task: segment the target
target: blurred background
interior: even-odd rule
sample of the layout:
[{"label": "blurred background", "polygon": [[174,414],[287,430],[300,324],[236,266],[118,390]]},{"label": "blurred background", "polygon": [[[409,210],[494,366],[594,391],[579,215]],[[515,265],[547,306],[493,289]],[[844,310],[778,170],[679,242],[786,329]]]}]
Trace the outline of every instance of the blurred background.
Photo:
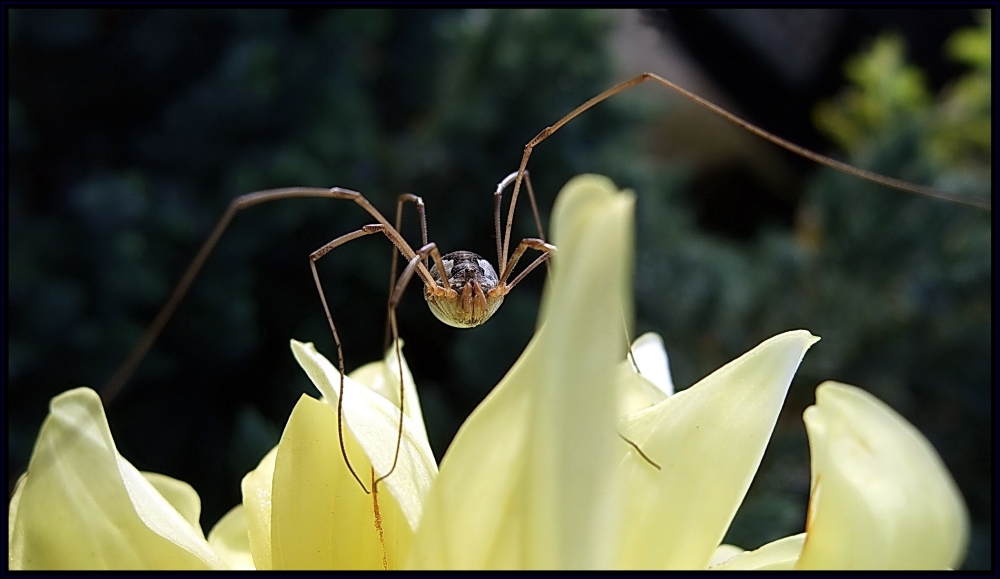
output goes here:
[{"label": "blurred background", "polygon": [[[14,10],[8,11],[8,217],[7,496],[25,466],[51,396],[76,386],[102,387],[142,333],[230,200],[242,193],[282,186],[348,187],[362,192],[388,217],[402,191],[424,197],[430,236],[444,252],[465,248],[494,260],[492,191],[517,166],[526,142],[587,98],[644,70],[658,73],[787,139],[871,170],[982,199],[991,197],[991,15],[964,10],[764,10],[674,9],[658,11],[309,10]],[[891,190],[813,165],[738,129],[659,87],[643,85],[590,110],[537,147],[529,163],[544,222],[561,185],[580,172],[604,173],[638,194],[635,334],[654,330],[664,337],[677,387],[685,388],[777,332],[804,327],[822,338],[802,364],[757,477],[725,540],[748,549],[803,529],[809,486],[809,455],[801,414],[821,381],[831,378],[866,388],[905,416],[930,439],[955,477],[969,506],[974,529],[965,568],[990,568],[995,460],[991,361],[991,218],[983,211]],[[291,200],[259,206],[238,214],[176,315],[107,414],[119,450],[133,465],[190,482],[202,497],[205,530],[240,500],[239,480],[274,445],[297,397],[314,389],[291,357],[289,338],[312,342],[332,359],[335,352],[308,267],[309,252],[371,220],[353,203],[324,200]],[[545,275],[542,268],[519,285],[487,325],[466,331],[439,324],[412,286],[399,307],[399,324],[438,459],[465,417],[503,376],[531,337]],[[330,253],[318,264],[350,370],[381,357],[391,251],[386,239],[372,235]],[[516,216],[514,239],[535,234],[525,202]],[[413,213],[405,214],[403,232],[413,245],[420,238]]]}]

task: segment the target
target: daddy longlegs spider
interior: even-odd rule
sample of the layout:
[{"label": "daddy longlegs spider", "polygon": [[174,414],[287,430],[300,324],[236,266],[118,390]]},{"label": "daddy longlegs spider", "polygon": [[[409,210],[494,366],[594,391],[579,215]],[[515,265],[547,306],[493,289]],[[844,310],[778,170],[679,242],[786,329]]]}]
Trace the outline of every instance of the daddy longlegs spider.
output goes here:
[{"label": "daddy longlegs spider", "polygon": [[[336,187],[331,189],[296,187],[261,191],[242,195],[233,200],[186,271],[163,307],[132,351],[100,393],[106,404],[115,396],[161,332],[236,212],[266,202],[295,198],[325,198],[352,200],[377,221],[336,238],[310,254],[309,262],[315,284],[336,345],[340,380],[337,409],[339,443],[348,469],[365,492],[371,493],[349,462],[343,437],[343,401],[345,367],[342,347],[315,264],[321,258],[334,249],[350,241],[376,233],[383,233],[395,247],[388,305],[388,330],[395,345],[402,389],[402,370],[395,310],[409,281],[416,273],[424,283],[424,296],[433,314],[446,324],[461,328],[476,327],[489,319],[509,292],[528,274],[548,258],[556,248],[545,241],[529,175],[524,174],[540,238],[524,238],[508,258],[506,251],[510,232],[508,228],[502,245],[500,239],[500,213],[503,190],[523,175],[513,172],[499,184],[494,195],[494,207],[499,274],[487,260],[472,252],[456,251],[442,256],[435,243],[428,241],[424,202],[419,196],[407,193],[398,197],[395,227],[359,192]],[[408,201],[415,205],[420,219],[422,244],[416,252],[399,233],[403,207]],[[405,406],[402,390],[400,394],[400,418],[395,455],[390,470],[373,481],[375,486],[392,473],[397,463],[402,433],[402,418]],[[540,250],[541,254],[508,283],[514,268],[528,249]],[[409,261],[396,281],[397,255],[401,254]],[[434,262],[429,268],[428,257]],[[513,204],[508,217],[513,215]]]},{"label": "daddy longlegs spider", "polygon": [[[337,408],[339,444],[347,467],[366,494],[370,492],[350,463],[343,437],[343,402],[345,367],[342,346],[314,263],[334,249],[350,241],[376,233],[384,234],[394,246],[388,303],[386,338],[395,345],[400,379],[400,415],[394,459],[389,470],[372,481],[373,489],[395,471],[399,456],[404,411],[402,363],[395,309],[414,274],[424,282],[424,295],[430,309],[439,320],[454,327],[469,328],[484,324],[500,306],[504,297],[526,276],[558,250],[546,241],[527,167],[527,163],[534,148],[580,114],[612,96],[649,81],[677,92],[714,113],[764,139],[817,163],[888,187],[991,211],[989,203],[914,184],[855,167],[805,149],[768,132],[675,84],[653,73],[645,73],[614,86],[585,102],[531,139],[525,147],[519,167],[498,184],[494,194],[494,216],[498,273],[488,261],[473,252],[456,251],[442,255],[435,243],[428,241],[425,207],[420,196],[404,193],[398,197],[395,224],[391,224],[360,192],[337,187],[329,188],[294,187],[268,190],[241,195],[232,201],[188,267],[152,323],[100,393],[106,404],[116,395],[148,351],[168,321],[231,220],[238,211],[266,202],[297,198],[327,198],[353,201],[377,221],[336,238],[310,254],[309,262],[318,293],[337,348],[338,368],[341,374]],[[522,239],[511,254],[510,241],[514,213],[522,182],[527,189],[539,237]],[[414,203],[420,220],[421,246],[415,251],[400,234],[402,211],[406,203]],[[541,254],[508,283],[514,268],[529,248]],[[512,183],[513,187],[505,225],[501,236],[501,204],[503,191]],[[399,254],[408,261],[396,279]],[[644,458],[659,469],[633,442],[624,440]]]}]

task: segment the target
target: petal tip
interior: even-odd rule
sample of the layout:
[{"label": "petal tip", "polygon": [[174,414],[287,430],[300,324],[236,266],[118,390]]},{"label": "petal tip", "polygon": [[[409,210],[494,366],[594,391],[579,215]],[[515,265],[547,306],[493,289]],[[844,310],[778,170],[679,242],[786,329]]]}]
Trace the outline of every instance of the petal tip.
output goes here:
[{"label": "petal tip", "polygon": [[101,400],[99,394],[91,388],[86,386],[82,386],[61,393],[53,397],[50,402],[50,409],[58,405],[63,403],[69,399],[73,399],[80,398],[82,403],[91,404],[96,404],[101,405]]},{"label": "petal tip", "polygon": [[804,329],[797,330],[792,330],[779,334],[770,340],[785,339],[801,340],[803,345],[803,353],[806,351],[821,339],[821,338]]},{"label": "petal tip", "polygon": [[312,342],[301,342],[293,338],[290,341],[290,345],[293,351],[297,348],[304,348],[302,349],[310,348],[315,349],[315,348]]}]

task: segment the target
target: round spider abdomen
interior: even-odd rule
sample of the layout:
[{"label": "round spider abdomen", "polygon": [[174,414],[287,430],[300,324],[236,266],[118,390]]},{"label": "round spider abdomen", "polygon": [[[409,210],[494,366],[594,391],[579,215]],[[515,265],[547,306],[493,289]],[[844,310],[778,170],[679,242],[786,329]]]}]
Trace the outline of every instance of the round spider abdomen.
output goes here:
[{"label": "round spider abdomen", "polygon": [[[499,287],[499,277],[491,264],[479,255],[468,251],[457,251],[441,256],[447,279],[455,293],[447,292],[436,292],[431,288],[425,288],[425,298],[432,312],[440,320],[450,326],[461,328],[475,327],[487,321],[502,303],[504,292]],[[439,286],[447,287],[436,265],[432,263],[430,273]]]}]

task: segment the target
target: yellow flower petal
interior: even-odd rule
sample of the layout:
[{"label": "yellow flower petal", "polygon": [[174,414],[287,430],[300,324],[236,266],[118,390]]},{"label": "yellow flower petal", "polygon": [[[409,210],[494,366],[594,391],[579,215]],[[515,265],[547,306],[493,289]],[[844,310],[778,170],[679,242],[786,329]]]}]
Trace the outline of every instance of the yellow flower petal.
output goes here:
[{"label": "yellow flower petal", "polygon": [[797,567],[805,569],[940,569],[959,566],[964,555],[968,538],[968,514],[957,486],[931,444],[909,423],[896,412],[863,389],[827,381],[816,389],[817,403],[804,412],[812,457],[812,488],[807,525],[807,538]]},{"label": "yellow flower petal", "polygon": [[714,570],[792,570],[795,566],[805,541],[805,533],[786,537],[767,544],[754,551],[745,551],[736,553],[710,568]]},{"label": "yellow flower petal", "polygon": [[[345,382],[344,417],[345,445],[350,432],[363,450],[359,459],[368,459],[377,476],[389,471],[396,451],[399,419],[399,408],[384,397],[358,384],[348,377]],[[402,510],[411,529],[415,529],[420,519],[423,500],[437,472],[437,464],[427,440],[422,421],[418,423],[405,414],[403,422],[403,432],[397,465],[391,476],[383,482]],[[339,389],[339,373],[329,360],[317,352],[311,343],[305,344],[292,340],[293,354],[333,410],[336,421],[337,393]],[[333,441],[339,445],[339,439],[335,435]],[[355,481],[354,486],[363,494]],[[351,452],[352,465],[355,454]]]},{"label": "yellow flower petal", "polygon": [[396,348],[393,344],[388,348],[383,360],[367,364],[350,373],[348,377],[378,393],[398,407],[399,403],[399,386],[400,360],[402,370],[404,389],[404,413],[415,422],[413,434],[423,439],[423,443],[429,448],[419,397],[413,378],[405,358],[402,354],[403,341],[399,340],[400,359],[396,355]]},{"label": "yellow flower petal", "polygon": [[24,540],[15,540],[15,535],[14,531],[22,493],[22,488],[26,479],[23,473],[15,484],[14,492],[10,500],[8,508],[8,540],[9,562],[8,567],[11,569],[20,569],[24,568]]},{"label": "yellow flower petal", "polygon": [[255,568],[259,570],[269,570],[273,569],[271,553],[271,506],[272,484],[274,474],[277,451],[277,445],[260,462],[257,468],[249,473],[242,479],[241,488],[247,524],[249,546]]},{"label": "yellow flower petal", "polygon": [[525,566],[520,544],[524,526],[517,520],[524,508],[521,486],[524,482],[524,450],[528,443],[528,390],[524,382],[510,379],[522,372],[531,374],[532,369],[521,370],[538,358],[529,354],[535,350],[538,337],[537,333],[507,376],[472,413],[455,436],[442,462],[440,471],[425,501],[420,525],[415,536],[408,567],[428,569],[461,569],[516,568]]},{"label": "yellow flower petal", "polygon": [[611,563],[611,547],[605,537],[614,532],[613,486],[617,452],[615,375],[625,351],[621,320],[631,317],[630,292],[633,194],[619,192],[606,177],[585,176],[570,180],[557,199],[552,228],[558,249],[543,302],[540,328],[514,367],[460,429],[442,462],[441,470],[427,500],[409,564],[422,568],[602,568]]},{"label": "yellow flower petal", "polygon": [[625,416],[650,407],[664,400],[667,395],[643,375],[636,371],[633,363],[629,360],[624,360],[617,366],[615,382],[618,392],[618,403],[617,416]]},{"label": "yellow flower petal", "polygon": [[623,527],[618,565],[629,568],[651,568],[686,569],[705,568],[722,539],[758,467],[793,376],[806,350],[819,339],[802,329],[773,337],[693,386],[670,397],[655,406],[631,414],[622,421],[622,433],[662,468],[658,470],[626,447],[621,467],[623,508],[629,524]]},{"label": "yellow flower petal", "polygon": [[657,334],[650,332],[641,336],[634,341],[631,347],[633,359],[627,359],[619,364],[615,381],[619,392],[618,409],[618,416],[624,416],[660,403],[674,392],[666,354],[662,340]]},{"label": "yellow flower petal", "polygon": [[[396,503],[388,493],[365,494],[348,471],[342,457],[337,434],[336,411],[330,405],[303,395],[293,410],[278,446],[272,492],[271,531],[272,562],[274,569],[380,569],[398,561],[397,547],[405,551],[412,534]],[[353,465],[370,488],[375,476],[363,451],[350,433],[345,431],[345,443]]]},{"label": "yellow flower petal", "polygon": [[98,395],[88,388],[78,388],[56,397],[51,401],[50,414],[43,424],[23,482],[19,484],[9,527],[9,564],[11,569],[192,569],[225,568],[225,563],[213,553],[201,532],[180,514],[147,479],[117,452]]},{"label": "yellow flower petal", "polygon": [[200,498],[194,488],[187,483],[162,474],[142,471],[142,474],[153,486],[192,526],[197,532],[202,533],[200,525],[200,517],[201,507]]},{"label": "yellow flower petal", "polygon": [[726,544],[721,544],[715,550],[709,562],[709,569],[710,569],[727,561],[738,554],[746,552],[743,549],[734,545]]},{"label": "yellow flower petal", "polygon": [[[396,471],[379,486],[379,515],[383,536],[378,537],[373,496],[365,494],[343,463],[337,431],[336,410],[339,373],[312,345],[292,341],[292,351],[322,395],[325,403],[316,405],[313,400],[300,400],[280,442],[242,482],[250,549],[256,568],[370,568],[395,567],[409,545],[412,529],[419,520],[423,498],[437,470],[424,428],[417,395],[406,361],[402,359],[406,402],[403,437]],[[398,398],[398,366],[394,348],[390,348],[384,360],[361,367],[345,380],[344,439],[353,466],[371,489],[371,456],[375,457],[377,474],[386,473],[392,462],[397,437],[398,407],[386,396]],[[352,378],[361,378],[366,388]],[[278,447],[283,449],[280,461]]]},{"label": "yellow flower petal", "polygon": [[635,340],[632,345],[631,350],[640,373],[660,390],[666,397],[674,394],[674,387],[670,373],[668,356],[665,350],[662,338],[657,334],[652,332],[647,332]]},{"label": "yellow flower petal", "polygon": [[232,509],[218,521],[209,534],[208,541],[213,550],[217,554],[234,570],[255,570],[250,550],[246,513],[244,506],[240,504]]},{"label": "yellow flower petal", "polygon": [[[421,514],[422,501],[438,468],[427,440],[412,378],[403,362],[407,407],[398,462],[391,476],[379,484],[378,495],[364,493],[348,469],[341,452],[336,413],[339,372],[314,347],[292,340],[292,350],[297,360],[323,395],[325,403],[304,396],[298,403],[270,460],[266,458],[256,470],[243,479],[243,487],[251,549],[257,568],[398,568]],[[364,367],[355,373],[369,384],[366,389],[349,377],[345,379],[343,440],[353,467],[371,490],[373,481],[391,468],[396,448],[398,407],[378,391],[398,392],[398,366],[393,347],[384,361]]]}]

